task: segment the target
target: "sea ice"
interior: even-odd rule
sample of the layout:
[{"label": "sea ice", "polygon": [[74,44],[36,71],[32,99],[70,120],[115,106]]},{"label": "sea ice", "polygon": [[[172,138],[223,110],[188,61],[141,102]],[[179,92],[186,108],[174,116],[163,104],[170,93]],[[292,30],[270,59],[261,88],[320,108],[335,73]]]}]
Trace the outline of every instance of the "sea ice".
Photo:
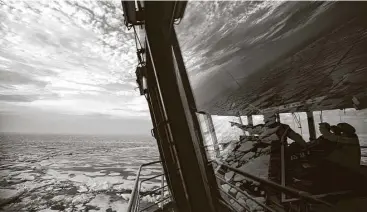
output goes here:
[{"label": "sea ice", "polygon": [[0,189],[0,205],[2,205],[12,201],[16,199],[25,192],[24,191],[24,190],[7,189]]},{"label": "sea ice", "polygon": [[111,209],[116,211],[117,212],[126,212],[128,207],[128,203],[124,201],[117,201],[110,203],[111,207]]},{"label": "sea ice", "polygon": [[105,176],[106,174],[107,173],[95,172],[85,172],[84,174],[88,176]]},{"label": "sea ice", "polygon": [[46,208],[48,209],[44,209],[37,211],[40,212],[55,212],[55,210],[50,209],[52,208]]},{"label": "sea ice", "polygon": [[59,195],[54,197],[51,199],[51,201],[56,202],[61,202],[65,203],[68,202],[72,202],[72,198],[73,199],[71,196],[63,195]]},{"label": "sea ice", "polygon": [[10,175],[12,171],[7,169],[3,170],[0,170],[0,177],[6,177]]},{"label": "sea ice", "polygon": [[119,176],[121,174],[116,172],[112,172],[108,175],[111,176]]},{"label": "sea ice", "polygon": [[101,211],[106,211],[109,207],[110,197],[107,195],[103,194],[99,194],[95,196],[95,198],[90,201],[87,205],[96,206],[101,209],[99,210]]},{"label": "sea ice", "polygon": [[122,194],[118,195],[121,196],[124,200],[128,201],[130,198],[131,194],[130,193],[128,194]]},{"label": "sea ice", "polygon": [[133,176],[127,176],[127,178],[125,179],[129,180],[133,180],[137,177]]},{"label": "sea ice", "polygon": [[80,185],[82,186],[79,186],[78,192],[83,193],[83,192],[87,192],[88,190],[88,188],[84,185]]},{"label": "sea ice", "polygon": [[[22,173],[18,175],[13,177],[16,179],[20,179],[29,181],[33,181],[35,178],[32,173]],[[32,171],[31,169],[30,171]]]},{"label": "sea ice", "polygon": [[79,194],[81,195],[74,196],[72,201],[73,205],[75,205],[84,204],[88,202],[93,198],[93,194]]}]

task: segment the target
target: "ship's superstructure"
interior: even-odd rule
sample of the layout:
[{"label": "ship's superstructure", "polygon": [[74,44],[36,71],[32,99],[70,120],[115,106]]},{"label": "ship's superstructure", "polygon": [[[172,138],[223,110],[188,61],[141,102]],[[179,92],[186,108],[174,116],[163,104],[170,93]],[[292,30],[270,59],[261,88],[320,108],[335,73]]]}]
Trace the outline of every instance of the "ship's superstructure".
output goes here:
[{"label": "ship's superstructure", "polygon": [[[315,124],[315,114],[320,114],[320,123],[324,123],[322,111],[331,110],[343,110],[364,111],[367,106],[367,97],[365,87],[367,83],[367,48],[365,13],[366,4],[341,3],[336,8],[348,6],[355,9],[344,13],[345,22],[340,26],[331,23],[329,32],[309,41],[295,53],[286,55],[284,59],[264,69],[260,69],[243,80],[240,88],[232,87],[218,101],[201,100],[206,103],[197,105],[189,80],[174,25],[183,18],[187,2],[181,1],[164,2],[142,1],[123,1],[125,25],[134,31],[136,41],[138,62],[136,75],[141,95],[145,96],[149,105],[153,125],[152,134],[157,141],[161,160],[143,165],[136,176],[136,182],[130,199],[128,211],[190,211],[194,212],[207,211],[346,211],[345,204],[349,211],[363,211],[366,193],[365,167],[361,166],[358,171],[335,178],[334,182],[327,188],[318,190],[314,188],[328,183],[320,183],[319,179],[305,178],[305,174],[314,170],[319,174],[321,169],[312,169],[322,157],[316,154],[332,147],[322,147]],[[304,113],[306,117],[308,139],[312,142],[305,148],[299,148],[295,145],[289,145],[286,140],[291,129],[286,128],[279,134],[279,126],[288,126],[281,123],[283,114],[292,114],[295,121],[301,126],[301,118],[295,113]],[[230,124],[242,129],[244,133],[234,142],[223,142],[217,136],[213,116],[230,116],[238,118],[239,122]],[[262,177],[251,171],[249,164],[254,164],[266,155],[270,157],[268,176]],[[163,173],[148,179],[140,179],[140,171],[146,166],[162,163]],[[143,194],[140,190],[141,185],[147,181],[160,178],[162,182],[161,186]],[[269,125],[265,119],[263,124],[258,125],[254,124],[254,118],[269,114],[275,114],[276,124]],[[151,205],[141,205],[140,197],[154,193],[160,195],[159,201]],[[337,84],[323,84],[329,75],[337,76],[344,73]],[[266,132],[277,135],[278,143],[276,149],[273,141],[266,142]],[[327,172],[335,174],[346,169],[331,165]],[[346,140],[347,131],[344,125],[338,125],[342,132],[339,138]],[[212,82],[210,92],[222,92],[220,86],[216,87]],[[339,141],[338,146],[333,149],[339,151],[344,148]],[[213,81],[219,82],[221,74],[214,76]],[[210,136],[211,143],[207,144],[205,136]],[[367,126],[366,121],[361,121],[362,128]],[[328,75],[317,75],[326,70]],[[345,180],[355,181],[348,184]]]}]

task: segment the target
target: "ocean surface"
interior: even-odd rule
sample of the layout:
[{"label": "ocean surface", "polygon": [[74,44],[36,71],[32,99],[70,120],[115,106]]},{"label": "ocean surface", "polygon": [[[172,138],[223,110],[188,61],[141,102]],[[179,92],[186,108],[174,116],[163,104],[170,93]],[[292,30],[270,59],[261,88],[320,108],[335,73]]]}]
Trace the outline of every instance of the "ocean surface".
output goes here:
[{"label": "ocean surface", "polygon": [[[124,138],[117,136],[36,135],[0,134],[0,149],[1,153],[0,166],[0,211],[92,211],[125,212],[137,170],[140,164],[160,159],[155,141],[151,138],[141,139]],[[158,165],[142,170],[143,179],[162,173],[162,169]],[[161,182],[157,180],[143,184],[142,190],[146,191],[159,187]],[[367,136],[360,136],[361,145],[367,146]],[[153,201],[155,197],[150,196],[143,199],[146,204]],[[366,158],[362,158],[362,163],[367,164]],[[362,154],[367,155],[367,151],[363,149]],[[252,167],[256,169],[261,167]]]},{"label": "ocean surface", "polygon": [[[159,159],[158,151],[155,142],[152,138],[144,140],[131,139],[115,136],[84,136],[62,135],[34,135],[0,134],[0,149],[1,153],[0,172],[0,207],[3,206],[0,211],[118,211],[125,212],[136,172],[140,164]],[[142,174],[145,178],[163,172],[159,166],[145,169]],[[143,185],[142,191],[154,188],[160,183],[150,182]],[[149,198],[144,200],[149,201]]]}]

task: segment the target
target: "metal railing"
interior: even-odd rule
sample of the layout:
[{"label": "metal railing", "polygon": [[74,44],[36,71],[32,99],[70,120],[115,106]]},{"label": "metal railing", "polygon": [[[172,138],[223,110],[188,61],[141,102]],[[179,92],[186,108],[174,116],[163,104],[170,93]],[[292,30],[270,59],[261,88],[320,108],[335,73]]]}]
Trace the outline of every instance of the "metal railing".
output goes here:
[{"label": "metal railing", "polygon": [[[145,179],[141,179],[141,172],[144,167],[156,164],[161,163],[161,161],[156,161],[148,163],[142,164],[139,168],[137,172],[135,181],[134,185],[128,205],[127,212],[139,212],[146,211],[151,208],[155,206],[162,207],[164,206],[164,201],[170,200],[171,196],[169,195],[165,197],[164,194],[166,190],[169,191],[168,186],[165,182],[164,178],[165,176],[163,172],[160,174]],[[148,191],[143,194],[142,195],[140,190],[141,188],[143,183],[157,178],[161,176],[161,186],[152,190]],[[160,198],[155,202],[150,205],[147,206],[142,209],[140,209],[140,202],[143,197],[154,194],[156,193],[160,193]]]},{"label": "metal railing", "polygon": [[[168,196],[164,196],[165,189],[169,190],[168,189],[168,185],[164,185],[164,173],[156,175],[152,177],[141,180],[141,172],[144,167],[156,164],[161,163],[161,161],[155,161],[150,163],[142,164],[139,168],[134,185],[128,205],[128,212],[139,212],[146,211],[154,206],[163,207],[164,202],[169,200],[172,197]],[[269,180],[264,179],[230,166],[222,163],[215,160],[211,160],[209,164],[215,163],[228,169],[249,179],[257,182],[261,184],[275,189],[283,193],[308,201],[325,205],[330,207],[334,207],[333,205],[325,201],[319,199],[322,195],[316,196],[303,191],[297,190],[293,188],[281,185]],[[226,184],[252,201],[267,211],[275,212],[277,211],[263,203],[259,201],[255,198],[231,183],[220,177],[216,176],[219,181]],[[162,181],[161,187],[156,188],[152,190],[148,191],[143,194],[142,195],[140,191],[142,183],[158,178],[158,177],[162,177]],[[149,195],[154,194],[159,191],[160,190],[161,197],[154,203],[141,209],[140,208],[140,202],[142,197]],[[234,202],[241,206],[241,207],[247,211],[252,211],[248,206],[241,203],[234,197],[227,193],[223,189],[219,188],[222,193]],[[236,210],[233,206],[233,204],[223,200],[226,204],[232,206],[235,212]],[[361,146],[361,149],[367,148],[367,146]],[[203,147],[206,148],[212,145],[208,145]]]},{"label": "metal railing", "polygon": [[[324,205],[330,207],[334,207],[333,205],[314,196],[306,192],[302,191],[289,187],[281,185],[269,180],[264,179],[248,173],[241,170],[219,162],[214,160],[212,163],[216,163],[217,165],[222,166],[228,169],[249,179],[259,183],[270,188],[272,188],[287,194],[291,196],[297,197],[303,200]],[[259,201],[236,186],[228,182],[224,179],[218,176],[216,176],[218,180],[228,185],[235,190],[245,196],[252,201],[266,210],[272,212],[276,212],[276,210],[270,207]],[[251,211],[251,209],[246,205],[239,203],[237,199],[233,196],[224,191],[223,192],[224,194],[239,205],[246,211]],[[230,202],[226,204],[231,204]]]},{"label": "metal railing", "polygon": [[[257,200],[253,197],[250,195],[246,193],[236,186],[226,181],[222,178],[218,176],[216,176],[218,180],[229,185],[232,188],[246,197],[260,206],[268,211],[272,212],[276,212],[275,210]],[[243,208],[247,209],[245,210],[251,211],[247,206]]]}]

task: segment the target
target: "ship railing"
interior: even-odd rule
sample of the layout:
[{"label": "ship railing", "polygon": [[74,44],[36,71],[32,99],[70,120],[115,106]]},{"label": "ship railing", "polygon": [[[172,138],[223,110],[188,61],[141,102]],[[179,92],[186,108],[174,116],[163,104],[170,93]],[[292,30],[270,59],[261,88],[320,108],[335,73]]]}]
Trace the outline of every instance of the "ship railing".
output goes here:
[{"label": "ship railing", "polygon": [[[284,186],[269,180],[261,178],[241,170],[222,163],[214,160],[210,162],[210,164],[214,163],[218,165],[226,168],[232,171],[237,174],[241,175],[249,179],[259,183],[262,185],[284,193],[290,196],[296,197],[305,201],[324,205],[328,207],[334,207],[333,205],[314,196],[306,192],[295,189],[290,187]],[[216,178],[221,182],[226,184],[252,201],[256,204],[263,208],[265,211],[276,212],[276,210],[258,200],[247,193],[237,186],[227,181],[216,174]],[[225,195],[229,200],[232,200],[232,202],[228,202],[224,199],[227,204],[231,206],[233,211],[239,211],[233,205],[234,201],[236,203],[246,211],[252,211],[249,206],[238,201],[236,197],[232,195],[225,191],[219,186],[219,191]]]},{"label": "ship railing", "polygon": [[[219,146],[217,147],[221,147],[225,145],[228,145],[228,143],[219,143],[217,144],[212,144],[204,145],[203,147],[205,151],[209,154],[209,158],[212,160],[208,161],[210,162],[208,163],[213,162],[211,161],[217,157],[215,155],[218,153],[215,153],[215,151],[214,147]],[[360,146],[361,150],[367,149],[367,146]],[[363,154],[363,152],[361,156],[363,158],[367,158],[367,154]],[[214,148],[212,149],[207,149],[209,148]],[[214,153],[216,154],[213,154]]]},{"label": "ship railing", "polygon": [[[170,201],[171,201],[171,196],[169,192],[168,186],[165,181],[165,177],[164,173],[158,174],[148,178],[142,179],[141,175],[142,169],[148,166],[156,165],[157,164],[161,164],[161,161],[155,161],[153,162],[145,163],[140,166],[137,172],[135,181],[129,201],[128,205],[127,212],[139,212],[148,211],[154,207],[158,207],[161,208],[165,205],[164,204]],[[149,182],[147,181],[157,180],[157,178],[161,178],[161,186],[152,190],[144,192],[144,194],[141,190],[143,182],[144,183]],[[140,207],[143,197],[150,195],[156,194],[160,194],[160,197],[155,201],[141,209]],[[165,192],[167,194],[168,191],[168,195],[165,196]]]}]

